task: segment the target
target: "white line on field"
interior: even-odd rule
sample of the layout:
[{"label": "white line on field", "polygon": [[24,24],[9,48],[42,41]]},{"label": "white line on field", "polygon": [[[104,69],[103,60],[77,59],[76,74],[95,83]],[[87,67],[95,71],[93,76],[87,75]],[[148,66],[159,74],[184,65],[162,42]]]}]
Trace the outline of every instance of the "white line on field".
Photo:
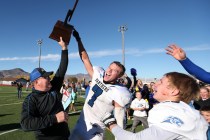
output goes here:
[{"label": "white line on field", "polygon": [[23,102],[18,102],[18,103],[6,104],[4,104],[0,105],[0,106],[4,106],[16,104],[21,104]]},{"label": "white line on field", "polygon": [[14,129],[0,133],[0,135],[2,135],[12,132],[19,130],[20,129]]}]

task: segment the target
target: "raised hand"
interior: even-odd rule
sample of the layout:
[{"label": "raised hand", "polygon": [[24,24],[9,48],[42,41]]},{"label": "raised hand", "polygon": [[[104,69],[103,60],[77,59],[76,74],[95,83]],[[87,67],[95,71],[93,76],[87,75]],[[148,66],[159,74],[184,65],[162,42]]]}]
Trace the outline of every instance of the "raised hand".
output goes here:
[{"label": "raised hand", "polygon": [[173,56],[175,59],[180,60],[184,60],[186,58],[186,54],[184,50],[176,45],[172,45],[168,46],[165,50],[168,52],[165,52],[169,55]]},{"label": "raised hand", "polygon": [[66,50],[67,48],[67,46],[63,40],[62,37],[60,37],[60,41],[58,43],[62,48],[62,50]]},{"label": "raised hand", "polygon": [[73,35],[77,41],[77,42],[81,40],[81,39],[78,32],[74,29],[73,34]]}]

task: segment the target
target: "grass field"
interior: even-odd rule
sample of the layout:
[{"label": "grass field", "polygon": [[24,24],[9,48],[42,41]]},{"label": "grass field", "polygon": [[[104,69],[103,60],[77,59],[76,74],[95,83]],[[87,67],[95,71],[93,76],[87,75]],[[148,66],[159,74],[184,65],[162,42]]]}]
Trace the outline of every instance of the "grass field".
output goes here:
[{"label": "grass field", "polygon": [[[25,92],[25,88],[23,88],[23,95],[22,99],[18,99],[17,96],[17,92],[16,87],[10,86],[0,86],[0,140],[35,140],[33,132],[25,132],[21,130],[19,122],[20,122],[20,117],[22,105],[22,103],[24,99],[30,92],[30,91]],[[69,125],[69,129],[72,130],[78,118],[80,113],[75,113],[73,114],[69,114],[69,119],[68,123]],[[84,102],[84,98],[78,97],[77,101],[75,105],[77,110],[81,110],[83,106]],[[105,134],[105,139],[108,140],[114,140],[114,136],[107,130]],[[127,126],[128,124],[127,130],[129,130],[133,121],[129,120]],[[136,130],[136,131],[140,131],[142,128],[142,126],[138,126]]]}]

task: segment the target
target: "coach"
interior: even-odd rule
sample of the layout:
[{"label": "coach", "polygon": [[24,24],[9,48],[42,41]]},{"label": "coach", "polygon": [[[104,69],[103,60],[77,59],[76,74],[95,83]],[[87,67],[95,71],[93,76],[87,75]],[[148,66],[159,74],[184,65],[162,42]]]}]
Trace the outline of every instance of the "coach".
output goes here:
[{"label": "coach", "polygon": [[60,40],[59,44],[62,48],[61,59],[60,65],[54,77],[51,81],[49,76],[53,74],[53,72],[47,72],[41,68],[35,68],[30,74],[30,80],[33,85],[32,93],[27,96],[23,103],[21,117],[21,126],[24,131],[35,131],[35,135],[37,140],[67,140],[70,134],[67,122],[68,120],[68,114],[64,112],[61,100],[61,95],[59,91],[62,85],[67,68],[68,64],[68,47],[60,36]]}]

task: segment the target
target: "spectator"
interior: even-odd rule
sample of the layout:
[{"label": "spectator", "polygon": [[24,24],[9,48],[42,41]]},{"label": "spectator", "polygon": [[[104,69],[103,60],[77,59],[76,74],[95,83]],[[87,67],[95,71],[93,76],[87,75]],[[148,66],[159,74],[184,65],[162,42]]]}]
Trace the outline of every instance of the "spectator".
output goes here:
[{"label": "spectator", "polygon": [[210,106],[202,106],[200,110],[201,115],[203,115],[203,116],[208,123],[207,137],[207,140],[209,140],[210,138]]},{"label": "spectator", "polygon": [[195,100],[193,104],[195,109],[200,110],[201,107],[204,106],[210,106],[210,98],[208,97],[210,97],[209,93],[209,89],[204,86],[202,87],[200,87],[200,96],[199,100]]},{"label": "spectator", "polygon": [[137,81],[137,77],[136,79],[137,74],[137,70],[135,68],[131,68],[130,71],[130,73],[133,77],[133,81],[130,88],[130,91],[133,93],[135,89],[133,88],[136,87]]},{"label": "spectator", "polygon": [[[131,99],[132,97],[131,101],[135,99],[136,97],[135,93],[139,91],[141,92],[143,89],[143,83],[141,79],[136,79],[138,80],[134,81],[133,90],[132,89],[133,93],[132,91],[132,96]],[[132,116],[133,112],[133,110],[130,110],[130,116]],[[135,80],[135,79],[134,78],[134,80]],[[129,117],[129,119],[130,119],[130,118]]]},{"label": "spectator", "polygon": [[79,96],[80,95],[81,97],[82,86],[80,82],[77,82],[75,86],[76,88],[76,90]]},{"label": "spectator", "polygon": [[87,86],[85,90],[85,100],[87,98],[90,88],[92,82],[90,81],[89,81]]},{"label": "spectator", "polygon": [[64,112],[63,106],[62,106],[60,90],[63,83],[64,77],[67,69],[68,63],[68,54],[67,45],[63,41],[61,36],[59,44],[62,48],[60,65],[54,77],[51,81],[49,76],[53,74],[53,72],[47,72],[42,68],[35,68],[30,74],[30,80],[33,84],[32,92],[26,97],[23,103],[21,117],[21,126],[23,130],[28,131],[35,131],[35,135],[37,140],[68,140],[70,133],[68,126],[68,114]]},{"label": "spectator", "polygon": [[133,117],[133,111],[134,110],[130,109],[131,102],[135,99],[136,96],[135,95],[137,82],[140,82],[141,84],[141,81],[138,81],[136,77],[137,75],[137,70],[135,68],[131,68],[130,71],[130,72],[133,77],[133,83],[131,80],[130,92],[131,90],[131,99],[128,105],[127,104],[126,115],[126,123],[127,125],[127,120],[130,120],[131,118],[132,115]]},{"label": "spectator", "polygon": [[198,111],[193,108],[191,108],[188,104],[192,99],[196,98],[199,91],[199,87],[195,80],[191,77],[187,75],[180,73],[175,72],[171,72],[165,74],[157,83],[156,81],[155,87],[154,98],[160,102],[152,108],[149,112],[148,120],[149,128],[143,130],[135,134],[124,130],[117,126],[116,122],[112,115],[108,113],[104,116],[103,121],[105,124],[112,132],[117,139],[124,140],[132,139],[133,140],[150,140],[159,139],[164,140],[173,139],[192,139],[207,140],[206,133],[208,126],[207,122],[205,120]]},{"label": "spectator", "polygon": [[30,84],[30,83],[28,80],[26,83],[26,90],[27,92]]},{"label": "spectator", "polygon": [[150,87],[149,100],[149,110],[153,108],[153,106],[157,104],[159,102],[155,99],[154,99],[153,95],[154,97],[154,88],[155,82],[150,82]]},{"label": "spectator", "polygon": [[149,97],[150,91],[147,84],[144,84],[142,90],[141,89],[142,97],[142,98],[146,100],[148,103],[149,101]]},{"label": "spectator", "polygon": [[62,95],[62,101],[63,107],[66,113],[70,112],[69,111],[69,107],[71,103],[71,98],[72,100],[71,95],[71,93],[69,91],[70,86],[65,84],[63,84],[63,86],[61,88],[60,92]]},{"label": "spectator", "polygon": [[83,45],[80,37],[77,31],[74,30],[73,34],[78,44],[79,54],[82,61],[89,75],[92,79],[91,86],[87,98],[83,107],[83,111],[80,113],[80,117],[73,131],[70,140],[89,140],[93,139],[102,140],[104,139],[105,126],[101,120],[107,112],[112,112],[117,105],[117,107],[121,106],[122,108],[129,102],[130,98],[130,94],[128,90],[125,86],[120,85],[117,83],[117,79],[124,75],[125,69],[123,65],[116,61],[112,62],[105,72],[103,68],[95,66],[93,67],[91,63],[88,55]]},{"label": "spectator", "polygon": [[75,112],[75,110],[76,112],[75,103],[77,99],[77,91],[76,87],[74,83],[71,83],[71,91],[69,91],[71,96],[70,110],[71,111]]},{"label": "spectator", "polygon": [[131,132],[135,133],[135,130],[139,123],[140,121],[143,125],[145,130],[145,128],[148,128],[147,113],[148,108],[149,110],[149,105],[147,101],[144,100],[146,99],[143,99],[140,91],[139,91],[137,92],[136,93],[136,98],[132,101],[131,106],[131,107],[134,111],[133,116],[133,122],[131,130]]},{"label": "spectator", "polygon": [[184,50],[176,45],[170,45],[170,47],[169,45],[167,49],[166,47],[166,53],[172,56],[179,61],[186,71],[190,74],[194,76],[198,79],[206,83],[210,84],[210,73],[201,68],[193,63],[190,59],[186,57],[186,54]]},{"label": "spectator", "polygon": [[[142,90],[144,85],[143,84],[142,80],[140,79],[138,79],[137,82],[136,87],[135,85],[134,90],[135,92],[140,91]],[[134,98],[135,98],[135,97],[134,96]]]},{"label": "spectator", "polygon": [[[210,92],[210,84],[206,84],[205,87],[209,89]],[[210,93],[209,93],[210,94]],[[210,95],[209,95],[210,96]]]},{"label": "spectator", "polygon": [[18,98],[19,100],[22,96],[22,88],[23,86],[21,82],[17,82],[17,88]]}]

